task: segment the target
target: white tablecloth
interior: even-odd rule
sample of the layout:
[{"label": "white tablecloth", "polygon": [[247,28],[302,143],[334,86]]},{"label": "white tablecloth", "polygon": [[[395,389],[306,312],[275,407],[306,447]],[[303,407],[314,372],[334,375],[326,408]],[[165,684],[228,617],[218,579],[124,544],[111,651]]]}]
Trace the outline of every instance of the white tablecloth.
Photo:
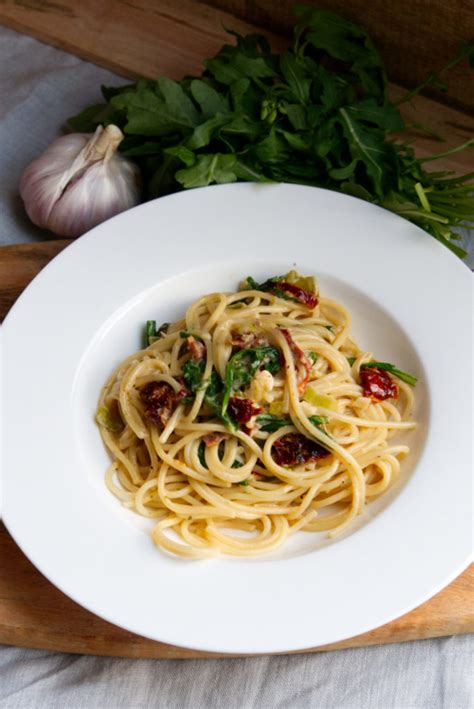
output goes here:
[{"label": "white tablecloth", "polygon": [[[410,708],[468,708],[473,704],[472,660],[474,643],[471,636],[465,636],[311,655],[213,660],[132,660],[91,657],[5,647],[0,647],[0,707],[7,707],[194,707],[305,707],[369,709]],[[9,30],[0,27],[0,244],[17,243],[46,239],[48,235],[35,227],[25,218],[18,194],[18,183],[22,170],[55,138],[66,119],[99,98],[99,84],[120,85],[123,79],[95,66]]]}]

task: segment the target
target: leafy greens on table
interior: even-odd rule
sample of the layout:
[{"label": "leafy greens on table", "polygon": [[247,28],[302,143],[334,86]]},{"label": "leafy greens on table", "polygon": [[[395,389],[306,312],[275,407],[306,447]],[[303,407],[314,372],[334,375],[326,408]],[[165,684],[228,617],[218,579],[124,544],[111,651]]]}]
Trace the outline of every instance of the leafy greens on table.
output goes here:
[{"label": "leafy greens on table", "polygon": [[[452,228],[474,224],[473,172],[459,177],[449,172],[427,172],[424,163],[437,157],[417,158],[412,147],[399,136],[405,125],[398,109],[388,98],[388,82],[382,61],[366,30],[332,13],[304,6],[294,8],[298,18],[291,47],[279,54],[273,53],[265,37],[258,35],[240,36],[232,31],[236,45],[225,44],[215,57],[204,62],[205,70],[200,78],[186,77],[180,83],[167,78],[144,80],[119,88],[101,88],[106,103],[89,107],[69,122],[76,131],[91,131],[99,124],[116,123],[127,135],[119,150],[139,162],[150,198],[187,188],[238,181],[284,181],[333,189],[381,205],[413,221],[461,257],[466,253],[453,242],[459,237]],[[474,44],[464,45],[450,67],[467,56],[474,66]],[[417,89],[406,94],[406,101],[430,83],[440,85],[439,77],[433,75]],[[474,137],[461,148],[474,147]]]}]

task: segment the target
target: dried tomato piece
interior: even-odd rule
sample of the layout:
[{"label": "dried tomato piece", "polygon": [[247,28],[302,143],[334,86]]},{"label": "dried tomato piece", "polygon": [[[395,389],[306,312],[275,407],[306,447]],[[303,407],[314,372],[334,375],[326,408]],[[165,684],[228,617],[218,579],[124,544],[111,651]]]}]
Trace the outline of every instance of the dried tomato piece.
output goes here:
[{"label": "dried tomato piece", "polygon": [[263,409],[250,399],[235,397],[230,397],[228,407],[228,411],[231,417],[240,424],[245,424],[249,422],[251,418],[261,413]]},{"label": "dried tomato piece", "polygon": [[178,402],[188,397],[193,397],[192,392],[189,391],[186,385],[186,382],[183,376],[179,375],[174,377],[181,385],[181,387],[175,394],[176,401]]},{"label": "dried tomato piece", "polygon": [[221,432],[210,432],[203,437],[203,440],[207,448],[208,447],[214,446],[227,438],[227,435]]},{"label": "dried tomato piece", "polygon": [[242,349],[254,348],[258,347],[267,346],[268,342],[264,336],[248,331],[244,331],[240,333],[232,330],[231,335],[231,342],[232,346]]},{"label": "dried tomato piece", "polygon": [[281,290],[286,294],[291,295],[296,300],[311,309],[314,309],[318,303],[318,299],[316,295],[293,284],[286,282],[275,282],[273,289],[276,291]]},{"label": "dried tomato piece", "polygon": [[288,466],[293,466],[322,459],[330,455],[331,452],[318,443],[299,433],[289,433],[276,440],[273,444],[273,456],[277,465]]},{"label": "dried tomato piece", "polygon": [[159,426],[165,426],[170,418],[177,401],[176,393],[172,387],[166,382],[150,382],[142,388],[140,395],[146,417],[155,424]]},{"label": "dried tomato piece", "polygon": [[203,342],[199,341],[192,335],[187,337],[186,341],[191,354],[191,358],[195,361],[199,361],[205,358],[206,354],[206,348]]},{"label": "dried tomato piece", "polygon": [[299,346],[294,341],[288,329],[284,328],[278,328],[286,340],[294,357],[296,365],[300,364],[303,368],[303,374],[300,369],[298,372],[298,392],[301,396],[304,393],[311,376],[311,363]]},{"label": "dried tomato piece", "polygon": [[362,366],[360,370],[360,377],[363,389],[364,396],[372,398],[373,400],[380,401],[390,398],[397,398],[399,394],[399,388],[397,384],[387,372],[381,369],[374,367],[364,367]]}]

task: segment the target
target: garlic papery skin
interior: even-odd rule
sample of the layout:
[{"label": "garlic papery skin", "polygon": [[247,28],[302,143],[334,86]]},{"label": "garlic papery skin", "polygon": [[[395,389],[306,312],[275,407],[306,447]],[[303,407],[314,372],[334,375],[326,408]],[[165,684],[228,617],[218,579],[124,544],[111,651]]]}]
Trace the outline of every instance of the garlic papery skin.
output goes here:
[{"label": "garlic papery skin", "polygon": [[20,181],[20,192],[28,215],[32,222],[61,236],[75,238],[103,221],[139,203],[141,188],[140,172],[136,165],[118,153],[117,149],[124,136],[117,126],[110,125],[105,128],[99,126],[94,134],[71,134],[63,136],[53,142],[48,149],[25,170]]}]

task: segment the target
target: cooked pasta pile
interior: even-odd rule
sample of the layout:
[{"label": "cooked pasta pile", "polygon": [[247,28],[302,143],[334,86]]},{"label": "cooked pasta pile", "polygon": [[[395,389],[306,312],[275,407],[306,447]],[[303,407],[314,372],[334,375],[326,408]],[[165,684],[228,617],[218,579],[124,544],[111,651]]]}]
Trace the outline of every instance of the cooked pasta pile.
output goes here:
[{"label": "cooked pasta pile", "polygon": [[156,521],[151,537],[159,548],[180,556],[199,558],[219,554],[247,556],[270,552],[299,530],[339,535],[349,528],[369,500],[384,493],[398,478],[400,461],[410,449],[391,440],[396,433],[416,426],[411,419],[415,378],[384,362],[374,362],[371,352],[361,351],[352,336],[350,315],[340,303],[319,296],[314,279],[293,272],[258,284],[250,277],[237,292],[207,294],[191,305],[182,320],[156,329],[154,321],[147,323],[148,346],[120,363],[101,392],[97,417],[103,438],[113,460],[106,474],[106,486],[124,505]]}]

